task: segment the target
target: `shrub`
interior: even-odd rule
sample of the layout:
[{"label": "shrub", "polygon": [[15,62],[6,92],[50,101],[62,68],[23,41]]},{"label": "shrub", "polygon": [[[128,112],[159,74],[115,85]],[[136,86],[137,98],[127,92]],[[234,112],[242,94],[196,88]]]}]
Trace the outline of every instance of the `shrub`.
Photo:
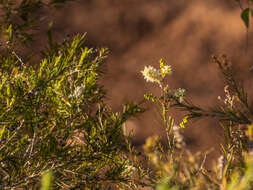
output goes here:
[{"label": "shrub", "polygon": [[[195,105],[186,98],[184,89],[171,89],[165,84],[163,79],[171,73],[171,67],[161,60],[159,70],[150,66],[144,68],[142,73],[147,81],[159,85],[161,92],[161,96],[155,96],[150,93],[143,95],[145,99],[159,105],[161,109],[161,116],[167,138],[165,144],[158,135],[148,138],[143,148],[148,165],[144,167],[131,143],[131,138],[124,133],[125,123],[129,118],[141,113],[146,110],[139,105],[134,103],[125,104],[121,112],[114,113],[104,102],[106,91],[98,84],[98,80],[102,73],[101,68],[109,51],[105,48],[90,48],[85,45],[85,35],[77,35],[61,43],[54,42],[49,25],[48,36],[48,44],[42,51],[41,59],[38,63],[22,57],[22,51],[30,52],[27,48],[34,38],[38,20],[33,17],[41,9],[51,8],[67,0],[52,0],[47,3],[37,0],[27,0],[17,1],[5,0],[0,2],[2,16],[0,20],[1,27],[0,66],[0,176],[0,189],[40,189],[45,190],[56,189],[139,189],[143,186],[158,190],[201,189],[244,190],[253,188],[253,162],[252,158],[253,146],[253,126],[251,120],[253,108],[248,102],[248,98],[242,84],[235,79],[231,66],[226,56],[219,58],[213,56],[213,61],[217,64],[225,79],[225,98],[222,106],[211,109],[205,109]],[[205,162],[207,153],[199,153],[194,155],[187,149],[182,133],[189,119],[211,117],[219,119],[224,131],[225,143],[221,146],[222,154],[213,170],[205,170]],[[176,124],[167,111],[172,108],[178,108],[186,113],[180,124]],[[244,22],[248,28],[249,10],[243,13]]]},{"label": "shrub", "polygon": [[[31,64],[18,55],[15,49],[18,43],[21,47],[24,42],[29,43],[32,38],[28,30],[33,28],[37,20],[31,20],[31,14],[46,5],[39,1],[24,1],[19,4],[14,4],[10,1],[1,1],[1,9],[6,13],[1,22],[4,35],[0,58],[1,63],[0,68],[0,125],[0,189],[38,189],[40,185],[40,180],[43,173],[50,171],[53,178],[52,189],[98,189],[115,187],[132,189],[138,184],[142,184],[141,179],[131,177],[134,172],[142,173],[142,169],[137,165],[133,149],[127,138],[123,133],[123,125],[127,119],[144,111],[137,104],[126,104],[121,112],[114,113],[104,104],[105,90],[98,83],[98,79],[101,74],[100,68],[109,52],[106,48],[96,49],[85,47],[85,35],[77,35],[62,44],[58,44],[52,40],[52,35],[49,30],[49,45],[43,52],[43,57],[39,64]],[[50,177],[43,177],[43,189],[48,189],[50,185],[45,185]],[[23,23],[16,23],[11,19],[16,15]]]},{"label": "shrub", "polygon": [[[156,136],[148,138],[143,148],[151,163],[153,163],[155,172],[152,177],[157,184],[156,190],[203,189],[208,189],[212,190],[217,189],[227,190],[238,189],[253,189],[253,161],[252,157],[253,153],[253,135],[251,121],[253,107],[248,104],[248,99],[242,83],[236,80],[233,73],[232,67],[226,56],[222,56],[220,59],[214,56],[212,61],[217,64],[225,80],[225,99],[222,100],[224,105],[217,107],[208,110],[195,105],[185,98],[185,90],[180,88],[178,89],[169,89],[167,85],[163,82],[164,77],[171,74],[171,67],[167,65],[164,60],[160,60],[160,69],[153,68],[152,66],[146,67],[142,72],[146,81],[157,83],[161,89],[161,96],[155,96],[149,93],[144,95],[146,99],[152,101],[160,107],[164,125],[164,131],[167,137],[166,143],[162,143],[161,139]],[[186,148],[182,133],[189,120],[205,117],[211,117],[219,120],[224,130],[225,144],[221,146],[222,154],[218,160],[218,163],[214,166],[213,170],[205,170],[205,162],[207,153],[198,153],[194,155]],[[168,115],[168,108],[177,108],[187,113],[179,125],[175,124],[171,116]]]}]

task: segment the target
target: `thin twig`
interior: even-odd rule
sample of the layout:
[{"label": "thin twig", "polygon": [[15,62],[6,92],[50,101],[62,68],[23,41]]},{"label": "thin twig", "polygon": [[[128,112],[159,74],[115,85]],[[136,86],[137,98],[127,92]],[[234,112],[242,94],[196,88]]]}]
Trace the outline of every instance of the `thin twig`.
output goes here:
[{"label": "thin twig", "polygon": [[25,65],[21,58],[17,55],[15,51],[12,51],[12,54],[15,55],[15,56],[19,61],[21,64],[21,66],[25,66]]}]

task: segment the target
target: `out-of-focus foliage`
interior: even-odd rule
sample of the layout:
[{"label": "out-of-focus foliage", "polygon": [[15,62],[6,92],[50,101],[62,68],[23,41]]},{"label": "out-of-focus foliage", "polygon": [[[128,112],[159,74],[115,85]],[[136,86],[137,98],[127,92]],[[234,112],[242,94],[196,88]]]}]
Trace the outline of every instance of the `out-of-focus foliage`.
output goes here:
[{"label": "out-of-focus foliage", "polygon": [[71,0],[52,0],[48,1],[36,0],[20,0],[22,1],[14,0],[2,0],[0,3],[0,24],[1,28],[0,37],[1,41],[7,43],[8,46],[13,46],[15,41],[15,44],[27,44],[33,40],[34,31],[38,30],[38,24],[41,20],[45,19],[45,15],[41,11],[48,9],[52,9],[53,7],[57,7],[66,2]]},{"label": "out-of-focus foliage", "polygon": [[243,21],[247,29],[249,29],[250,25],[251,18],[253,17],[253,8],[252,10],[251,5],[253,1],[251,0],[235,0],[239,5],[239,6],[241,9],[241,18]]},{"label": "out-of-focus foliage", "polygon": [[51,189],[52,181],[53,178],[52,171],[48,171],[44,173],[42,177],[42,183],[41,181],[42,185],[41,189],[44,190],[49,190]]}]

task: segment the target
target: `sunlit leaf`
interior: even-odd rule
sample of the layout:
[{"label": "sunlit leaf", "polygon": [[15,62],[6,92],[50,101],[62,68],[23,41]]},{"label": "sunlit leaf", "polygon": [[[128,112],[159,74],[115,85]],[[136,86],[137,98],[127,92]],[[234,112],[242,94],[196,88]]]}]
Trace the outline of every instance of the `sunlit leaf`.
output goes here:
[{"label": "sunlit leaf", "polygon": [[47,171],[49,172],[44,173],[42,177],[42,185],[41,190],[50,190],[51,188],[53,175],[52,171]]}]

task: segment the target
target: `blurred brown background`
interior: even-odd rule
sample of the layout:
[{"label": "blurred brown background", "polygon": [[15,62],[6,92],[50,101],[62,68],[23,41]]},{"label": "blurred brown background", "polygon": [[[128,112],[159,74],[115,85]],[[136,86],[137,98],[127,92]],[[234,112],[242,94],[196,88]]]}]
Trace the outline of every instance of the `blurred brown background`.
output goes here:
[{"label": "blurred brown background", "polygon": [[[176,0],[172,1],[160,0],[78,0],[80,1],[69,2],[57,11],[50,12],[51,17],[54,21],[54,29],[57,39],[63,39],[68,34],[87,32],[87,45],[95,47],[107,46],[110,50],[104,75],[101,82],[108,91],[107,100],[115,112],[121,110],[122,104],[131,101],[141,101],[145,92],[152,92],[159,95],[159,89],[153,84],[145,82],[140,72],[147,65],[159,66],[159,59],[164,58],[173,69],[173,74],[167,80],[171,88],[186,88],[187,98],[198,104],[207,108],[217,104],[217,95],[224,97],[222,79],[215,64],[211,63],[210,56],[226,53],[232,61],[237,74],[244,79],[250,95],[253,73],[250,72],[250,68],[253,64],[251,51],[253,46],[251,38],[252,34],[249,30],[248,50],[246,54],[246,28],[240,17],[241,10],[236,1],[214,0],[194,0],[190,1]],[[210,119],[205,119],[188,124],[185,133],[187,147],[194,151],[202,150],[209,150],[212,146],[217,150],[222,139],[222,130],[217,121]],[[133,130],[135,135],[134,139],[136,144],[140,145],[145,142],[145,138],[155,133],[162,134],[159,118],[156,110],[151,108],[150,110],[136,119],[131,120],[127,124],[128,130]],[[171,109],[171,114],[179,123],[182,118],[183,114]],[[214,150],[210,157],[216,156],[220,153]]]}]

